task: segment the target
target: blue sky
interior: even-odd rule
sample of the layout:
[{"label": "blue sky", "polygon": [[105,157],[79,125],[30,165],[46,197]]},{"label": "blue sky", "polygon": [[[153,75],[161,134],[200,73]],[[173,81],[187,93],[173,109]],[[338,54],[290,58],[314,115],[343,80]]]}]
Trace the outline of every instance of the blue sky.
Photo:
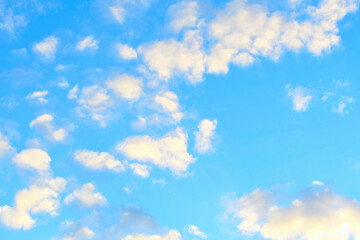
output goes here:
[{"label": "blue sky", "polygon": [[335,240],[360,239],[360,193],[357,188],[360,173],[359,126],[360,114],[358,105],[360,92],[358,59],[360,34],[358,0],[284,0],[280,1],[250,0],[215,1],[107,0],[78,1],[0,0],[0,238],[8,240],[27,239],[52,240],[115,239],[126,240],[265,239],[280,240],[297,239],[316,240],[320,239]]}]

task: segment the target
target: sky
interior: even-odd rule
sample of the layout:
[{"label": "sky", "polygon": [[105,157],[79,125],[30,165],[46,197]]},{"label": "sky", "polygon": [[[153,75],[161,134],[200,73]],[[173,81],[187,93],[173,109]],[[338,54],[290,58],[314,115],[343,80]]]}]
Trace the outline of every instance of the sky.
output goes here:
[{"label": "sky", "polygon": [[168,1],[160,0],[97,0],[71,1],[49,0],[0,0],[0,239],[9,240],[118,240],[263,240],[341,240],[360,239],[360,141],[359,75],[360,29],[359,0],[229,0]]}]

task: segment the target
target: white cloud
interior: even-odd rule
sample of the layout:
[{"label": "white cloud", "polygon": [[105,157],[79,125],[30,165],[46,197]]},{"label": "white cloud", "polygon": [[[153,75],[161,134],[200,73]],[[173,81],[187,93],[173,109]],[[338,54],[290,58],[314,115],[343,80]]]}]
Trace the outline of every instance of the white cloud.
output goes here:
[{"label": "white cloud", "polygon": [[318,185],[322,186],[325,184],[321,182],[315,180],[315,181],[312,182],[313,185]]},{"label": "white cloud", "polygon": [[42,56],[47,59],[52,60],[55,58],[55,54],[58,43],[58,39],[57,38],[53,36],[46,37],[43,41],[38,43],[34,45],[34,51],[38,53]]},{"label": "white cloud", "polygon": [[173,39],[155,42],[143,45],[139,49],[139,53],[141,53],[145,62],[150,70],[156,72],[160,79],[167,80],[176,75],[185,75],[190,82],[194,83],[202,81],[202,75],[205,70],[205,66],[204,55],[201,49],[202,47],[202,39],[197,30],[187,30],[184,35],[184,38],[182,42],[177,41]]},{"label": "white cloud", "polygon": [[56,85],[61,88],[68,88],[69,86],[69,84],[66,78],[62,76],[58,77],[57,80]]},{"label": "white cloud", "polygon": [[177,129],[166,134],[164,137],[155,139],[147,135],[141,136],[128,137],[124,141],[117,144],[117,150],[129,158],[140,162],[151,163],[162,168],[168,168],[176,175],[180,176],[186,172],[189,164],[197,160],[187,152],[187,135],[182,128],[177,128]]},{"label": "white cloud", "polygon": [[64,204],[69,204],[73,202],[73,201],[77,201],[81,204],[87,207],[92,207],[100,205],[106,205],[107,203],[106,199],[103,197],[101,193],[95,192],[95,188],[92,183],[87,183],[82,186],[82,188],[75,190],[64,199]]},{"label": "white cloud", "polygon": [[180,122],[183,117],[183,113],[182,113],[179,111],[180,107],[178,102],[178,98],[176,94],[175,93],[170,91],[165,91],[167,92],[160,93],[156,95],[155,94],[154,100],[155,104],[156,104],[161,107],[162,110],[166,112],[170,113],[172,119],[176,121],[174,122]]},{"label": "white cloud", "polygon": [[83,39],[84,40],[79,41],[76,47],[77,50],[82,51],[86,49],[98,50],[98,45],[99,41],[93,39],[93,36],[88,36]]},{"label": "white cloud", "polygon": [[59,197],[59,193],[63,191],[66,185],[66,181],[63,179],[58,177],[58,178],[47,180],[37,184],[32,185],[27,189],[22,190],[17,193],[15,197],[15,203],[14,207],[7,206],[7,205],[0,207],[0,218],[4,225],[7,227],[15,229],[22,229],[27,230],[33,227],[36,222],[36,220],[32,218],[30,214],[47,213],[53,216],[57,215],[56,211],[60,205]]},{"label": "white cloud", "polygon": [[145,178],[149,176],[150,174],[149,170],[152,168],[149,166],[137,163],[132,163],[131,165],[130,163],[130,168],[133,170],[134,174],[139,176],[143,178]]},{"label": "white cloud", "polygon": [[203,239],[207,238],[207,235],[204,233],[200,231],[199,227],[198,227],[194,225],[189,225],[186,227],[186,231],[191,234],[195,236],[197,236]]},{"label": "white cloud", "polygon": [[118,53],[121,58],[129,60],[133,59],[137,59],[137,54],[136,50],[132,48],[125,44],[118,43],[116,46]]},{"label": "white cloud", "polygon": [[309,104],[310,104],[312,97],[308,92],[309,91],[305,88],[300,86],[300,87],[293,88],[292,89],[290,85],[287,85],[288,92],[287,96],[291,98],[292,98],[293,108],[295,111],[299,112],[303,112],[307,110]]},{"label": "white cloud", "polygon": [[355,99],[351,97],[347,96],[344,96],[340,98],[340,101],[339,101],[337,106],[336,107],[332,107],[333,112],[340,114],[343,114],[349,112],[345,109],[349,106],[348,105],[355,101]]},{"label": "white cloud", "polygon": [[130,101],[135,101],[139,99],[143,92],[142,89],[142,80],[133,76],[125,74],[121,75],[119,75],[111,79],[106,83],[107,87],[111,89],[116,95],[117,97]]},{"label": "white cloud", "polygon": [[187,28],[195,28],[198,20],[198,15],[199,7],[197,2],[193,1],[183,1],[174,4],[169,8],[168,13],[171,19],[169,25],[170,28],[176,33],[180,32],[182,29]]},{"label": "white cloud", "polygon": [[51,140],[56,141],[62,141],[67,137],[68,133],[66,129],[64,128],[55,128],[52,122],[54,119],[53,115],[49,114],[44,114],[31,121],[31,122],[29,126],[37,128],[41,132],[45,135],[45,137]]},{"label": "white cloud", "polygon": [[125,9],[123,7],[119,6],[112,6],[114,7],[110,7],[109,9],[112,15],[117,22],[121,24],[124,22]]},{"label": "white cloud", "polygon": [[[308,6],[305,11],[291,15],[278,11],[271,13],[263,7],[257,4],[252,4],[245,1],[235,0],[228,3],[225,9],[210,23],[209,28],[210,38],[215,41],[212,52],[216,52],[216,48],[224,50],[218,52],[218,54],[212,53],[208,62],[209,67],[208,72],[227,72],[227,65],[234,60],[234,56],[238,54],[245,53],[255,56],[264,56],[276,60],[278,59],[284,50],[292,50],[297,51],[302,48],[306,48],[315,55],[320,55],[339,43],[340,38],[338,34],[337,22],[343,18],[347,13],[352,12],[357,8],[357,2],[353,0],[348,1],[338,0],[321,0],[318,7]],[[245,64],[250,64],[253,60],[249,57]]]},{"label": "white cloud", "polygon": [[0,158],[6,156],[11,155],[14,151],[15,153],[15,149],[11,146],[7,137],[5,137],[1,132],[0,135]]},{"label": "white cloud", "polygon": [[161,235],[148,235],[136,234],[128,235],[124,238],[121,240],[181,240],[181,235],[178,231],[174,230],[170,230],[167,234]]},{"label": "white cloud", "polygon": [[285,239],[302,239],[315,240],[319,239],[336,240],[360,239],[360,204],[354,200],[333,194],[326,188],[321,189],[314,189],[306,194],[303,198],[295,200],[288,206],[278,206],[272,204],[271,193],[262,191],[257,189],[250,194],[246,194],[241,198],[230,201],[228,206],[235,218],[241,219],[241,223],[237,227],[243,234],[252,235],[259,232],[263,238],[276,240]]},{"label": "white cloud", "polygon": [[200,131],[194,132],[196,138],[196,142],[195,147],[196,148],[198,152],[203,154],[212,149],[212,145],[211,141],[214,135],[217,124],[217,120],[215,119],[213,120],[206,119],[202,120],[198,126],[199,130]]},{"label": "white cloud", "polygon": [[67,97],[69,99],[76,99],[78,96],[78,90],[79,92],[78,88],[78,85],[76,84],[73,88],[69,90]]},{"label": "white cloud", "polygon": [[32,93],[29,93],[26,97],[26,99],[36,100],[40,103],[47,103],[48,101],[49,100],[45,98],[49,93],[50,92],[43,90],[45,91],[36,91]]},{"label": "white cloud", "polygon": [[81,116],[90,116],[94,120],[99,122],[102,127],[106,127],[106,119],[110,117],[111,113],[108,109],[114,104],[107,92],[107,90],[97,85],[82,88],[81,96],[78,100],[79,107],[78,109]]},{"label": "white cloud", "polygon": [[85,166],[89,168],[97,170],[106,169],[112,170],[116,172],[123,171],[125,170],[125,168],[121,161],[116,160],[114,156],[106,152],[97,152],[85,150],[77,150],[74,155],[75,160],[80,162],[81,163]]},{"label": "white cloud", "polygon": [[49,170],[50,168],[51,157],[44,151],[40,149],[31,148],[33,149],[31,149],[26,149],[15,155],[12,159],[13,162],[20,167],[25,168],[31,168],[35,169],[40,172],[45,172]]}]

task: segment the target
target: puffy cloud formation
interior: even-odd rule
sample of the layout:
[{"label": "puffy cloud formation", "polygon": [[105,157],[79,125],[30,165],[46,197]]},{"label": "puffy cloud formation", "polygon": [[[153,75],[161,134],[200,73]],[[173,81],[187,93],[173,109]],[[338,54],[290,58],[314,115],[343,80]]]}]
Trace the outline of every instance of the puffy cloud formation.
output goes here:
[{"label": "puffy cloud formation", "polygon": [[229,200],[227,204],[228,210],[234,217],[241,220],[238,228],[244,235],[252,235],[259,233],[265,239],[283,240],[290,239],[301,239],[316,240],[320,239],[337,240],[360,239],[360,206],[357,201],[333,194],[329,190],[318,185],[317,187],[322,189],[315,189],[308,193],[301,199],[294,200],[289,206],[278,206],[273,204],[272,193],[257,189],[249,194],[244,194],[241,198]]},{"label": "puffy cloud formation", "polygon": [[43,90],[45,91],[36,91],[27,95],[26,98],[27,99],[36,100],[40,103],[47,103],[48,101],[49,100],[45,98],[49,93],[50,92]]},{"label": "puffy cloud formation", "polygon": [[106,169],[112,170],[116,172],[123,171],[125,170],[125,168],[121,161],[116,160],[114,156],[106,152],[97,152],[86,150],[77,150],[74,155],[75,160],[81,163],[85,166],[89,168],[97,170]]},{"label": "puffy cloud formation", "polygon": [[141,162],[150,163],[162,168],[168,168],[176,175],[181,175],[185,173],[189,165],[196,160],[194,157],[187,152],[187,135],[182,128],[177,128],[177,129],[166,134],[164,137],[155,139],[147,135],[143,136],[135,136],[126,138],[124,141],[117,144],[117,150],[129,158]]},{"label": "puffy cloud formation", "polygon": [[203,154],[207,152],[208,150],[212,149],[212,145],[211,141],[214,135],[215,130],[217,125],[217,121],[218,120],[214,119],[215,120],[203,119],[198,126],[199,130],[200,131],[195,132],[196,141],[195,148],[196,148],[198,152]]},{"label": "puffy cloud formation", "polygon": [[22,190],[17,193],[15,197],[15,203],[14,207],[7,206],[7,205],[0,207],[0,218],[3,224],[7,227],[15,229],[22,229],[27,230],[34,226],[36,222],[31,216],[30,214],[47,213],[53,216],[57,215],[56,211],[60,205],[59,195],[64,189],[66,185],[66,181],[63,179],[58,177],[56,178],[42,181],[36,184],[32,185],[27,189]]},{"label": "puffy cloud formation", "polygon": [[181,240],[181,235],[178,231],[172,230],[170,230],[167,234],[161,235],[148,235],[136,234],[128,235],[124,238],[121,240]]},{"label": "puffy cloud formation", "polygon": [[33,148],[31,149],[26,149],[15,155],[12,159],[13,162],[17,165],[22,168],[31,168],[36,170],[40,172],[45,172],[49,170],[50,168],[51,157],[44,151],[40,149]]},{"label": "puffy cloud formation", "polygon": [[113,91],[117,97],[130,101],[135,101],[139,99],[143,92],[142,89],[142,83],[141,79],[135,77],[130,75],[124,74],[120,75],[113,78],[107,82],[107,87]]},{"label": "puffy cloud formation", "polygon": [[66,137],[68,134],[66,129],[64,128],[55,128],[52,122],[54,119],[53,115],[49,114],[44,114],[31,121],[31,122],[29,126],[34,127],[41,131],[45,136],[47,138],[54,141],[63,141]]},{"label": "puffy cloud formation", "polygon": [[309,93],[308,95],[308,91],[306,88],[299,86],[301,87],[291,88],[290,84],[285,87],[288,89],[288,94],[286,95],[292,99],[293,107],[293,109],[298,112],[303,112],[307,110],[309,104],[310,104],[312,97]]},{"label": "puffy cloud formation", "polygon": [[88,36],[83,39],[84,40],[79,41],[76,47],[77,50],[82,51],[88,49],[96,50],[98,49],[98,45],[99,41],[93,39],[93,36]]},{"label": "puffy cloud formation", "polygon": [[154,42],[143,45],[139,48],[139,53],[141,53],[145,62],[150,70],[156,72],[159,77],[164,80],[168,80],[176,74],[185,75],[193,84],[202,80],[202,76],[205,69],[204,55],[201,49],[202,47],[202,38],[197,30],[189,30],[185,32],[183,41],[179,41],[172,39]]},{"label": "puffy cloud formation", "polygon": [[173,5],[169,8],[168,13],[171,19],[169,26],[173,31],[177,33],[181,31],[182,29],[187,28],[195,28],[198,21],[198,13],[199,7],[197,2],[193,1],[183,1],[177,3]]},{"label": "puffy cloud formation", "polygon": [[143,178],[145,178],[149,176],[150,174],[149,170],[152,168],[149,166],[137,163],[132,163],[131,165],[130,163],[130,168],[133,170],[134,174],[139,176]]},{"label": "puffy cloud formation", "polygon": [[132,48],[125,44],[118,43],[116,46],[119,56],[124,59],[129,60],[133,59],[137,59],[137,54],[136,50]]},{"label": "puffy cloud formation", "polygon": [[175,122],[179,122],[183,117],[183,113],[180,112],[180,106],[178,102],[178,98],[176,94],[174,92],[170,91],[165,91],[167,92],[160,93],[156,95],[155,94],[154,100],[155,104],[161,107],[161,110],[170,113],[171,117]]},{"label": "puffy cloud formation", "polygon": [[[289,16],[285,13],[277,12],[269,13],[268,10],[257,4],[251,4],[243,0],[235,0],[227,4],[226,8],[211,22],[209,28],[210,36],[218,42],[213,48],[220,47],[224,52],[222,58],[217,60],[222,62],[224,66],[233,61],[233,58],[239,54],[245,53],[254,56],[266,56],[276,60],[285,49],[294,50],[296,51],[304,47],[316,55],[321,55],[324,51],[328,51],[334,45],[338,45],[340,38],[338,34],[337,22],[342,19],[347,13],[352,12],[357,9],[357,1],[353,0],[324,0],[320,1],[318,6],[308,6],[305,10],[304,14],[299,13]],[[219,72],[222,68],[213,68],[209,67],[209,72]],[[227,72],[223,67],[222,72]]]},{"label": "puffy cloud formation", "polygon": [[107,200],[103,197],[101,193],[95,192],[95,188],[92,183],[88,183],[83,185],[80,189],[75,190],[64,199],[64,204],[69,204],[73,202],[73,201],[77,201],[81,204],[87,207],[90,207],[107,204]]},{"label": "puffy cloud formation", "polygon": [[203,239],[207,238],[207,235],[204,233],[200,231],[199,227],[198,227],[194,225],[188,225],[186,228],[187,232],[195,236],[199,237]]},{"label": "puffy cloud formation", "polygon": [[67,97],[69,99],[76,99],[78,97],[78,93],[79,89],[78,90],[78,85],[76,84],[73,88],[69,90]]},{"label": "puffy cloud formation", "polygon": [[[196,2],[186,1],[175,4],[169,9],[170,21],[170,26],[173,31],[178,32],[185,28],[184,37],[181,41],[170,39],[144,44],[139,48],[139,52],[148,68],[158,74],[159,78],[167,80],[176,75],[184,76],[193,83],[201,81],[203,73],[227,73],[229,64],[244,66],[252,64],[256,58],[265,57],[277,60],[285,50],[296,51],[306,49],[315,55],[321,55],[340,43],[339,31],[337,24],[345,15],[356,10],[358,6],[357,0],[321,0],[317,6],[308,5],[303,9],[295,9],[290,14],[278,11],[271,12],[258,4],[250,3],[245,0],[232,0],[208,23],[198,20],[198,6]],[[201,21],[201,30],[206,28],[206,38],[210,43],[208,48],[204,43],[200,31],[196,29]]]},{"label": "puffy cloud formation", "polygon": [[15,150],[10,144],[7,138],[1,133],[0,134],[0,157],[2,157],[10,154],[14,152]]},{"label": "puffy cloud formation", "polygon": [[332,108],[333,112],[340,114],[343,114],[347,112],[346,107],[347,109],[348,105],[355,101],[355,99],[349,96],[344,96],[342,97],[341,97],[339,101],[337,106]]},{"label": "puffy cloud formation", "polygon": [[[80,115],[84,117],[88,115],[94,120],[99,122],[102,127],[106,127],[106,119],[112,114],[106,110],[114,104],[111,99],[107,92],[107,90],[97,85],[82,88],[81,95],[78,100],[79,108],[78,108]],[[74,90],[73,94],[76,91]],[[69,96],[72,97],[72,95]]]},{"label": "puffy cloud formation", "polygon": [[52,60],[55,58],[55,54],[58,43],[58,39],[57,38],[53,36],[46,37],[43,41],[38,43],[34,45],[34,51],[36,52],[45,58],[45,59]]}]

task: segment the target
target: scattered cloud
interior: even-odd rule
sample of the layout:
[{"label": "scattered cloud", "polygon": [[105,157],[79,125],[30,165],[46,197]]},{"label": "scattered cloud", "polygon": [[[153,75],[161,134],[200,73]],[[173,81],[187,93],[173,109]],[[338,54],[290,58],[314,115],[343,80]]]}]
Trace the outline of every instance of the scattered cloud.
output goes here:
[{"label": "scattered cloud", "polygon": [[9,142],[8,138],[1,133],[0,134],[0,158],[3,157],[8,156],[15,152],[15,148],[12,147]]},{"label": "scattered cloud", "polygon": [[15,229],[19,229],[28,230],[33,227],[36,222],[36,220],[32,218],[31,214],[47,213],[52,216],[56,216],[57,214],[56,210],[58,209],[60,205],[59,195],[65,188],[66,182],[63,178],[57,177],[58,178],[51,179],[37,183],[32,185],[27,189],[22,190],[17,193],[15,197],[15,203],[13,207],[7,206],[7,205],[0,207],[0,219],[6,227]]},{"label": "scattered cloud", "polygon": [[78,90],[78,85],[76,84],[73,88],[69,90],[67,97],[69,99],[76,99],[78,97],[78,93],[79,89]]},{"label": "scattered cloud", "polygon": [[214,136],[216,127],[217,125],[217,121],[218,120],[214,119],[215,120],[203,119],[198,126],[199,131],[195,132],[194,133],[196,138],[196,142],[195,147],[198,152],[202,154],[203,154],[212,149],[212,145],[211,141]]},{"label": "scattered cloud", "polygon": [[343,114],[348,112],[347,108],[349,104],[353,103],[355,100],[355,99],[349,96],[344,96],[342,97],[341,97],[336,107],[332,107],[333,112],[337,113],[342,115]]},{"label": "scattered cloud", "polygon": [[49,100],[45,98],[49,93],[49,92],[45,90],[43,91],[36,91],[32,93],[29,93],[26,97],[26,99],[33,100],[35,100],[39,102],[40,103],[47,103],[48,101]]},{"label": "scattered cloud", "polygon": [[319,239],[340,240],[357,239],[360,235],[360,205],[355,200],[336,195],[323,187],[308,191],[302,199],[297,199],[287,206],[279,206],[273,204],[272,193],[257,189],[249,194],[244,194],[241,198],[228,200],[227,205],[229,213],[236,219],[240,220],[238,228],[244,235],[252,235],[259,233],[263,238],[270,239],[307,239],[312,240]]},{"label": "scattered cloud", "polygon": [[137,59],[137,54],[136,50],[132,48],[126,44],[124,44],[118,43],[116,46],[119,56],[123,59],[124,59],[128,60]]},{"label": "scattered cloud", "polygon": [[42,41],[34,45],[34,51],[39,54],[46,59],[50,60],[54,60],[55,59],[55,55],[58,44],[58,40],[57,38],[53,36],[49,36]]},{"label": "scattered cloud", "polygon": [[204,233],[200,231],[199,227],[198,227],[194,225],[189,225],[185,228],[188,233],[195,236],[199,237],[203,239],[206,239],[207,237],[208,236]]},{"label": "scattered cloud", "polygon": [[126,169],[121,161],[116,160],[114,156],[106,152],[97,152],[86,150],[77,150],[74,155],[74,159],[82,164],[87,167],[96,170],[100,170],[105,169],[112,170],[116,172],[124,171]]},{"label": "scattered cloud", "polygon": [[197,2],[193,1],[181,1],[179,2],[174,4],[169,8],[168,13],[169,16],[171,20],[170,21],[169,25],[170,29],[176,33],[180,32],[182,29],[187,28],[195,28],[198,22],[198,16],[199,6]]},{"label": "scattered cloud", "polygon": [[147,178],[150,174],[151,167],[149,166],[137,163],[132,163],[131,165],[130,163],[130,168],[133,170],[134,174],[139,176],[143,178]]},{"label": "scattered cloud", "polygon": [[50,239],[52,240],[75,240],[92,239],[96,236],[95,235],[94,231],[89,228],[88,226],[84,226],[81,224],[70,221],[66,221],[62,223],[61,224],[61,228],[63,228],[64,229],[66,233],[60,238],[56,237]]},{"label": "scattered cloud", "polygon": [[130,101],[134,101],[138,100],[143,93],[142,88],[142,80],[133,76],[125,74],[121,75],[119,75],[112,78],[106,83],[107,87],[113,91],[117,97]]},{"label": "scattered cloud", "polygon": [[170,91],[166,91],[166,92],[159,93],[154,97],[154,101],[156,105],[160,106],[161,110],[170,113],[171,117],[175,122],[180,122],[183,117],[183,113],[179,111],[180,107],[177,96],[174,92]]},{"label": "scattered cloud", "polygon": [[110,13],[111,13],[114,18],[118,23],[122,24],[124,21],[125,12],[126,12],[124,8],[120,6],[113,6],[109,8]]},{"label": "scattered cloud", "polygon": [[100,47],[98,47],[99,42],[98,40],[94,40],[93,37],[94,36],[87,36],[82,40],[77,43],[76,49],[80,51],[83,51],[87,49],[96,50]]},{"label": "scattered cloud", "polygon": [[35,127],[37,129],[42,133],[43,133],[46,138],[51,140],[54,141],[60,142],[64,140],[68,135],[68,131],[64,128],[55,128],[53,124],[52,123],[54,119],[53,115],[49,114],[44,114],[31,121],[31,122],[29,126],[31,127]]},{"label": "scattered cloud", "polygon": [[93,184],[92,183],[88,183],[83,185],[80,189],[75,190],[63,200],[65,204],[69,204],[73,202],[73,201],[77,201],[82,205],[88,207],[92,207],[102,205],[106,205],[107,203],[106,199],[103,197],[101,193],[95,192],[95,188]]},{"label": "scattered cloud", "polygon": [[187,152],[187,135],[182,128],[177,128],[176,130],[169,132],[162,138],[151,138],[149,135],[129,137],[123,141],[118,143],[116,149],[130,159],[145,163],[150,163],[162,168],[168,168],[176,175],[180,176],[186,173],[189,164],[197,160]]},{"label": "scattered cloud", "polygon": [[12,158],[12,162],[13,162],[17,165],[22,168],[31,168],[36,170],[40,172],[47,172],[50,168],[51,157],[44,151],[40,149],[33,148],[31,149],[27,149],[23,150]]},{"label": "scattered cloud", "polygon": [[294,110],[298,112],[302,112],[306,111],[311,101],[312,97],[308,92],[309,92],[309,90],[305,88],[300,86],[295,88],[293,88],[289,85],[286,86],[288,92],[287,96],[292,99],[293,107]]}]

